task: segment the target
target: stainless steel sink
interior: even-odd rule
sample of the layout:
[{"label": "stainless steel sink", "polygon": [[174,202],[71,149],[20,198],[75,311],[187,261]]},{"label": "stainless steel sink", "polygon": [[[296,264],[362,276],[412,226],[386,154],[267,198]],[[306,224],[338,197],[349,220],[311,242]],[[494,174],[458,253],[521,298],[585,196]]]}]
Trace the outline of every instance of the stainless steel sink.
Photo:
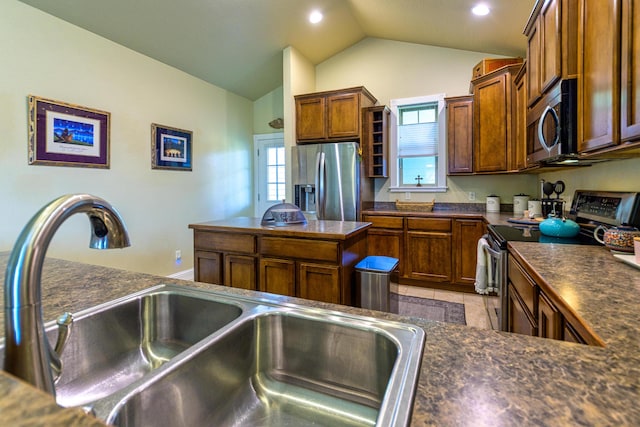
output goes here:
[{"label": "stainless steel sink", "polygon": [[[62,354],[62,373],[56,384],[56,399],[58,404],[67,407],[84,405],[109,395],[142,378],[150,372],[157,369],[186,349],[240,316],[243,310],[240,306],[197,297],[197,293],[186,291],[168,289],[137,294],[84,311],[75,315],[67,343]],[[55,343],[57,332],[56,325],[47,327],[47,335],[51,344]]]},{"label": "stainless steel sink", "polygon": [[399,389],[386,392],[395,368],[398,374],[403,370],[395,363],[402,357],[398,343],[383,330],[369,324],[347,322],[336,317],[327,320],[316,314],[301,314],[287,311],[260,315],[242,323],[214,341],[190,360],[138,390],[123,402],[109,421],[118,426],[163,425],[201,425],[232,426],[242,420],[242,425],[287,426],[319,425],[328,426],[370,426],[376,424],[384,399],[397,400]]},{"label": "stainless steel sink", "polygon": [[[411,325],[284,303],[266,298],[251,298],[184,287],[162,285],[77,314],[62,357],[62,375],[55,388],[60,406],[89,406],[97,417],[116,426],[165,425],[197,426],[201,425],[326,426],[409,426],[425,337],[423,330]],[[48,331],[50,343],[55,339],[54,324]]]}]

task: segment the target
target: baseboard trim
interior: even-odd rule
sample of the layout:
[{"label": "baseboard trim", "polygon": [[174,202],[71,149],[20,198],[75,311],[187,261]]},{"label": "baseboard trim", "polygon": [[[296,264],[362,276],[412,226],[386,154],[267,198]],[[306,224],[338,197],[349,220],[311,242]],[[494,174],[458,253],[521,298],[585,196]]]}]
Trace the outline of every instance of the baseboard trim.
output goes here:
[{"label": "baseboard trim", "polygon": [[172,274],[168,276],[167,277],[175,279],[187,280],[192,281],[194,280],[194,268],[182,271]]}]

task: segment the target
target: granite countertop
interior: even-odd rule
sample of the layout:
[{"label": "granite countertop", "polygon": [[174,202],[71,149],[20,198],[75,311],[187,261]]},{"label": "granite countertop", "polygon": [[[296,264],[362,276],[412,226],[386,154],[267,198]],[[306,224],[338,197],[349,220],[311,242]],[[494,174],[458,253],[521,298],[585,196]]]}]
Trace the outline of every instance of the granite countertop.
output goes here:
[{"label": "granite countertop", "polygon": [[235,232],[240,231],[263,235],[274,235],[291,237],[314,238],[344,240],[360,233],[370,227],[371,224],[366,222],[345,221],[319,220],[310,220],[305,224],[294,224],[283,226],[268,225],[264,226],[261,223],[261,218],[239,217],[224,220],[212,221],[194,224],[190,224],[189,228],[201,231],[230,231]]},{"label": "granite countertop", "polygon": [[[433,426],[591,425],[600,426],[640,425],[640,409],[635,403],[640,394],[639,308],[640,271],[616,261],[605,248],[555,244],[513,243],[511,249],[526,261],[556,294],[574,304],[576,314],[589,323],[606,344],[605,348],[582,345],[399,316],[391,314],[294,298],[277,297],[284,301],[411,323],[424,328],[426,341],[412,418],[412,426]],[[63,310],[76,311],[162,283],[180,284],[251,296],[254,292],[166,278],[47,258],[43,272],[43,311],[46,319],[53,319]],[[0,422],[5,424],[65,426],[70,425],[85,426],[100,424],[72,409],[60,409],[44,394],[2,372],[0,378]],[[0,274],[4,271],[8,256],[0,253]]]}]

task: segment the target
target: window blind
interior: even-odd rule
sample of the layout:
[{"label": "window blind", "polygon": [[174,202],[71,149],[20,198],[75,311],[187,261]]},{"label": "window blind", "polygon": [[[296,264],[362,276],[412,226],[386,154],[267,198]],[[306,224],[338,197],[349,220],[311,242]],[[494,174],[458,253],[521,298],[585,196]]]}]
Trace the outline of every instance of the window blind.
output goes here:
[{"label": "window blind", "polygon": [[433,156],[438,154],[438,122],[431,122],[429,123],[421,123],[398,126],[398,157],[410,157]]}]

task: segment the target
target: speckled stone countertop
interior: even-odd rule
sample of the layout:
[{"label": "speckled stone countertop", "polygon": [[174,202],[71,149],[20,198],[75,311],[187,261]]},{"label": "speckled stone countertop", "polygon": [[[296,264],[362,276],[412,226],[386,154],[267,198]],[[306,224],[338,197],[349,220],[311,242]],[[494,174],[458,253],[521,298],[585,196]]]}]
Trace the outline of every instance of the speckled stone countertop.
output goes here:
[{"label": "speckled stone countertop", "polygon": [[[639,306],[640,271],[618,262],[603,247],[526,243],[512,243],[512,250],[536,270],[540,279],[575,306],[575,311],[606,342],[606,348],[581,345],[398,316],[390,314],[293,298],[278,297],[290,302],[418,324],[426,333],[426,342],[412,418],[413,426],[548,426],[569,425],[605,426],[640,425],[640,408],[637,401],[640,396]],[[62,311],[77,311],[161,283],[175,283],[245,295],[253,292],[154,276],[52,259],[47,259],[43,273],[43,308],[45,319],[53,319]],[[76,410],[59,408],[45,395],[2,372],[0,376],[0,423],[4,425],[91,426],[100,424]],[[8,254],[0,254],[0,271],[4,276]]]},{"label": "speckled stone countertop", "polygon": [[260,218],[240,217],[225,220],[213,221],[194,224],[190,224],[189,228],[202,231],[212,230],[219,231],[246,231],[254,234],[283,236],[292,237],[315,238],[344,240],[365,230],[371,225],[371,223],[350,221],[310,220],[305,224],[292,224],[284,226],[278,226],[272,225],[262,226]]}]

